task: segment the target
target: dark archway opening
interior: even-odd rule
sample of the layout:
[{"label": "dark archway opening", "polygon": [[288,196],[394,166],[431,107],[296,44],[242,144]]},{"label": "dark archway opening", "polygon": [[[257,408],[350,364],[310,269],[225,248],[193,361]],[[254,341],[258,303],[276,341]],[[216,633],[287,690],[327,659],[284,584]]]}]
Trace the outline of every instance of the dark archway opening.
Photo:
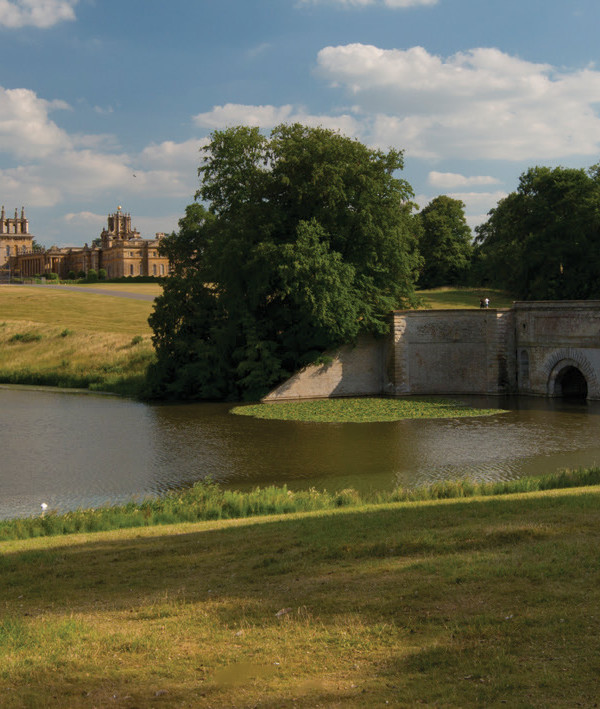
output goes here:
[{"label": "dark archway opening", "polygon": [[570,398],[583,399],[587,398],[588,390],[587,382],[583,374],[575,367],[571,366],[564,369],[559,375],[556,382],[556,393],[563,398]]}]

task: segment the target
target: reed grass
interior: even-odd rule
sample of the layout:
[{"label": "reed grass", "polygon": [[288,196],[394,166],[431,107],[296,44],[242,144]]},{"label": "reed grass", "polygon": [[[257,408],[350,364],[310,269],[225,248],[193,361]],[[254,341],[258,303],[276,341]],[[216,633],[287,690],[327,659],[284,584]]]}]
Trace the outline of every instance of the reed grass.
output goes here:
[{"label": "reed grass", "polygon": [[293,491],[284,486],[259,487],[247,492],[226,489],[211,481],[200,482],[187,489],[173,491],[159,497],[121,505],[100,507],[96,509],[80,509],[62,514],[51,512],[35,517],[0,521],[0,541],[58,535],[170,524],[331,510],[342,507],[360,508],[369,505],[519,494],[548,490],[600,485],[600,468],[564,470],[555,474],[494,483],[477,483],[467,480],[450,481],[412,489],[399,488],[388,492],[384,491],[362,494],[352,488],[333,492],[312,489]]}]

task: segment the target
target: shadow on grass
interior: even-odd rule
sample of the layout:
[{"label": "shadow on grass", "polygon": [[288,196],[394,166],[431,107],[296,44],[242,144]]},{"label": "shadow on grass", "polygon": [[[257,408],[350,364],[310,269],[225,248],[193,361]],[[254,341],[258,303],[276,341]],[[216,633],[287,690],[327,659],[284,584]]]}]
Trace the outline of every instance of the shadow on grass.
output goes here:
[{"label": "shadow on grass", "polygon": [[[600,518],[599,491],[556,494],[543,497],[501,498],[341,512],[271,520],[252,520],[185,533],[150,536],[131,530],[119,538],[90,535],[81,543],[35,540],[28,550],[5,553],[0,558],[0,589],[4,607],[0,619],[25,623],[36,616],[78,620],[84,626],[99,622],[114,676],[109,682],[97,655],[87,677],[74,671],[73,688],[92,688],[97,706],[110,699],[105,691],[133,693],[121,706],[139,706],[150,701],[135,684],[148,685],[144,670],[126,663],[137,653],[139,666],[156,664],[169,689],[166,707],[185,701],[208,706],[286,706],[337,705],[369,706],[386,701],[413,706],[419,699],[451,705],[489,705],[507,698],[520,705],[542,706],[544,701],[593,696],[594,664],[600,656],[600,629],[596,611],[600,598],[600,573],[596,544]],[[235,688],[219,683],[219,667],[263,666],[267,656],[270,674]],[[41,687],[48,680],[47,673],[28,667],[28,681]],[[170,632],[163,640],[144,641],[144,633],[159,633],[162,626]],[[187,667],[188,660],[203,665],[201,682]],[[273,657],[286,656],[289,664],[273,673]],[[547,659],[555,657],[557,672],[548,674]],[[182,658],[165,670],[167,655]],[[120,677],[115,666],[127,664],[127,676]],[[73,643],[83,631],[75,625]],[[261,682],[271,689],[262,696]]]}]

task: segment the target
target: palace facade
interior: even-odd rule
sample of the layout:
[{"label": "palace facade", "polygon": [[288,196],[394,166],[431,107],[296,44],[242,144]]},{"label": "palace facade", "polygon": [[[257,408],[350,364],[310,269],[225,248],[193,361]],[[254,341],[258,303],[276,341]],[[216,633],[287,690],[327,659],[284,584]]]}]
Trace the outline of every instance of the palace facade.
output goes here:
[{"label": "palace facade", "polygon": [[56,272],[61,279],[66,279],[70,273],[81,274],[93,270],[105,269],[107,278],[138,276],[166,276],[169,269],[168,259],[157,252],[163,233],[157,233],[154,239],[145,239],[132,227],[131,214],[123,212],[120,205],[116,212],[108,215],[107,226],[89,247],[87,243],[82,247],[51,247],[47,249],[33,249],[33,236],[28,232],[29,226],[22,208],[21,219],[9,219],[4,219],[4,207],[0,221],[0,269],[9,270],[11,276],[27,278]]},{"label": "palace facade", "polygon": [[14,218],[7,218],[5,214],[5,209],[3,205],[0,214],[0,269],[5,269],[8,265],[10,258],[31,251],[34,237],[29,232],[29,223],[23,207],[19,218],[17,209],[15,209]]}]

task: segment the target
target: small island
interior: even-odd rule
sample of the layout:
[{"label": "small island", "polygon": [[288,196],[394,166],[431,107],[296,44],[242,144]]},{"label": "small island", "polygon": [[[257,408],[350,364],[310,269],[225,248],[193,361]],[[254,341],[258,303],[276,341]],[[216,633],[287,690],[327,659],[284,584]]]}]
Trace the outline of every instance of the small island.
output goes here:
[{"label": "small island", "polygon": [[253,404],[233,407],[230,413],[263,419],[323,423],[368,423],[389,422],[410,419],[456,418],[486,416],[507,413],[501,409],[482,409],[474,408],[461,401],[436,397],[414,398],[362,397],[358,398],[336,398]]}]

